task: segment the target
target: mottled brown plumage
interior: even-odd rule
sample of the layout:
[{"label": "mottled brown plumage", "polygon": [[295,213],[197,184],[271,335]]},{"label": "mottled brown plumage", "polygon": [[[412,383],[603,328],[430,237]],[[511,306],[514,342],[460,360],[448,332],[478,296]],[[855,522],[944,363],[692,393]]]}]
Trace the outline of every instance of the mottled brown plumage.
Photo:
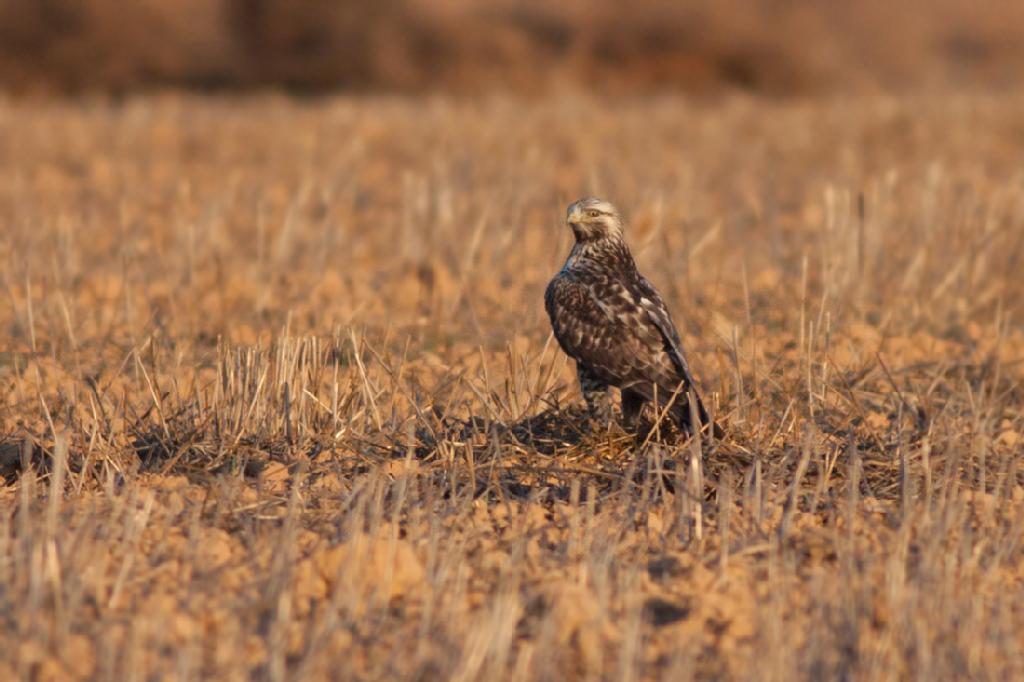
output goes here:
[{"label": "mottled brown plumage", "polygon": [[661,409],[675,396],[669,414],[682,429],[691,430],[690,398],[694,403],[702,427],[711,424],[688,367],[677,330],[661,297],[650,283],[638,272],[633,258],[624,240],[622,220],[614,206],[603,200],[587,197],[574,203],[568,208],[567,221],[575,234],[576,242],[565,264],[548,285],[545,294],[545,305],[557,340],[564,351],[576,361],[581,388],[588,405],[596,417],[609,418],[611,408],[608,387],[615,386],[621,390],[623,418],[633,426],[643,404],[656,398]]}]

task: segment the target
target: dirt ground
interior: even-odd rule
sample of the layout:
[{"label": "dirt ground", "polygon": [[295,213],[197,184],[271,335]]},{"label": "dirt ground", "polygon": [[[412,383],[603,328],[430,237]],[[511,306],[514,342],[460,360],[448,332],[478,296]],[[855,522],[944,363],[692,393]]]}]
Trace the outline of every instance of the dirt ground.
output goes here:
[{"label": "dirt ground", "polygon": [[[0,553],[0,678],[41,680],[598,679],[1019,679],[1024,677],[1024,440],[1024,276],[1024,99],[1008,96],[873,97],[773,101],[763,99],[346,97],[316,99],[147,96],[112,102],[0,102]],[[610,197],[626,212],[634,255],[676,316],[695,374],[728,435],[714,444],[592,428],[581,416],[573,368],[551,339],[541,293],[570,248],[563,208],[584,193]]]}]

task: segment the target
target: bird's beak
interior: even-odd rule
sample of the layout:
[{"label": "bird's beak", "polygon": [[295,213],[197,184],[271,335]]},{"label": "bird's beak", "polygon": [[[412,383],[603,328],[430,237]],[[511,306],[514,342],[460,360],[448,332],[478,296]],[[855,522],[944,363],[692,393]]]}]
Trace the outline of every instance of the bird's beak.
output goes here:
[{"label": "bird's beak", "polygon": [[577,209],[573,209],[567,216],[567,223],[571,225],[581,223],[583,218],[583,214],[581,210]]}]

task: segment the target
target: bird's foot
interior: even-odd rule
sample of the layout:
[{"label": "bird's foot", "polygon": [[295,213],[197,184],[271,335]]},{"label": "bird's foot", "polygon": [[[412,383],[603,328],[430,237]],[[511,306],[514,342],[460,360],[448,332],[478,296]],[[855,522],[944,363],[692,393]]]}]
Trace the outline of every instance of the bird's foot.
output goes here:
[{"label": "bird's foot", "polygon": [[587,411],[587,425],[590,431],[596,433],[606,433],[612,429],[613,425],[617,424],[615,412],[613,408],[609,405],[605,406],[591,406]]}]

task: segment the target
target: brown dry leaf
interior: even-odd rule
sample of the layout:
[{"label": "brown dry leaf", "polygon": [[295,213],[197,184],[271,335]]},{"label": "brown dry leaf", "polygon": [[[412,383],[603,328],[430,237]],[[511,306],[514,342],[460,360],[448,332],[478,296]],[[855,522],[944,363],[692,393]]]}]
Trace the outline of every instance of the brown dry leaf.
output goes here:
[{"label": "brown dry leaf", "polygon": [[286,491],[291,474],[287,465],[281,462],[275,461],[270,461],[260,473],[261,480],[268,490],[279,494]]},{"label": "brown dry leaf", "polygon": [[997,442],[1008,447],[1016,447],[1021,441],[1021,436],[1020,432],[1013,430],[1005,430],[998,435]]},{"label": "brown dry leaf", "polygon": [[865,422],[869,427],[875,430],[883,430],[888,428],[890,423],[888,415],[878,412],[870,412],[866,415]]}]

